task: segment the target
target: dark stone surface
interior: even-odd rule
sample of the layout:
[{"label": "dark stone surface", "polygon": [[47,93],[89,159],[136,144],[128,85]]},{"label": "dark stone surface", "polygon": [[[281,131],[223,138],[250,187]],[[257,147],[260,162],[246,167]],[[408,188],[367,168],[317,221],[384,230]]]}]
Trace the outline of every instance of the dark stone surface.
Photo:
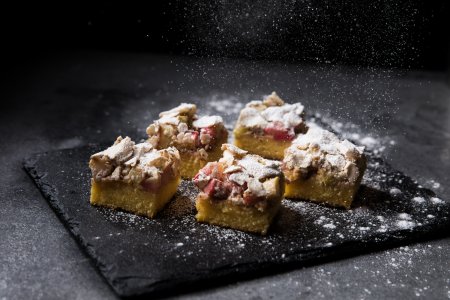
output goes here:
[{"label": "dark stone surface", "polygon": [[105,147],[83,147],[34,155],[26,159],[24,166],[52,207],[79,242],[84,251],[92,257],[100,271],[119,296],[134,296],[158,292],[162,295],[182,286],[194,285],[201,286],[205,280],[219,282],[224,277],[254,274],[262,270],[268,273],[279,270],[281,266],[300,267],[312,262],[319,263],[338,257],[360,254],[372,250],[388,248],[416,240],[444,234],[450,227],[450,203],[438,198],[432,191],[419,187],[412,179],[393,169],[372,154],[368,154],[368,167],[361,187],[350,211],[320,206],[313,203],[284,200],[283,205],[267,236],[260,236],[195,222],[195,198],[198,191],[190,181],[183,181],[172,202],[154,220],[110,209],[92,207],[89,203],[91,173],[87,165],[90,156]]},{"label": "dark stone surface", "polygon": [[[450,151],[450,91],[446,74],[349,69],[344,67],[288,65],[281,63],[212,60],[122,53],[87,53],[50,54],[31,63],[25,56],[21,67],[6,75],[8,80],[2,82],[0,109],[0,161],[3,173],[0,177],[1,200],[0,213],[0,299],[100,299],[116,297],[58,219],[22,168],[23,158],[29,154],[102,142],[109,143],[119,134],[142,137],[146,126],[161,111],[181,101],[195,101],[206,111],[208,99],[232,99],[244,102],[276,89],[289,102],[300,100],[313,112],[319,112],[347,131],[376,138],[375,147],[392,166],[408,174],[420,184],[434,191],[446,200],[450,199]],[[413,298],[442,299],[450,295],[450,237],[369,254],[327,262],[317,265],[244,281],[237,280],[218,285],[207,284],[200,290],[179,293],[182,299],[297,298],[321,299],[331,297],[340,299],[357,298],[371,299],[390,298]],[[229,124],[235,117],[224,114]],[[212,107],[208,112],[225,113]]]}]

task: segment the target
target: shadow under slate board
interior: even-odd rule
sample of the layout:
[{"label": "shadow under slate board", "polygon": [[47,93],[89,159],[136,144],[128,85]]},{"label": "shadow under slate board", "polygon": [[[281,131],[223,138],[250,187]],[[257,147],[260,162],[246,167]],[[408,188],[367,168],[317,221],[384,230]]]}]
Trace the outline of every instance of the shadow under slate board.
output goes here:
[{"label": "shadow under slate board", "polygon": [[438,198],[429,190],[419,187],[412,179],[393,169],[376,156],[368,153],[368,168],[354,204],[349,211],[327,207],[304,201],[283,200],[282,208],[268,234],[264,237],[196,222],[194,202],[197,190],[191,182],[183,181],[174,199],[154,220],[124,212],[91,206],[89,202],[90,184],[89,156],[104,147],[89,146],[80,148],[37,154],[25,159],[24,166],[52,207],[119,296],[133,296],[151,293],[163,294],[176,287],[181,287],[233,276],[257,276],[256,272],[270,273],[281,268],[303,265],[390,247],[426,237],[433,233],[443,233],[450,226],[450,203]]}]

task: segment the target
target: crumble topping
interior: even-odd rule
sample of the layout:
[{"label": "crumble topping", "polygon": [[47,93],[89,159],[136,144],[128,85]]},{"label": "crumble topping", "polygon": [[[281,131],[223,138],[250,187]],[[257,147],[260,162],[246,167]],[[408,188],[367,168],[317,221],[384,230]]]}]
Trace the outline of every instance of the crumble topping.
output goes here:
[{"label": "crumble topping", "polygon": [[128,137],[123,138],[119,135],[114,144],[105,150],[92,155],[89,163],[92,173],[93,179],[97,181],[123,181],[129,183],[136,183],[155,188],[155,184],[160,184],[166,176],[172,178],[178,175],[178,168],[180,157],[177,149],[173,147],[161,150],[154,149],[152,145],[147,142],[136,144]]},{"label": "crumble topping", "polygon": [[309,128],[307,133],[299,136],[295,139],[290,147],[286,149],[284,158],[282,168],[287,180],[292,181],[302,178],[306,179],[312,175],[319,172],[325,172],[331,174],[335,177],[341,179],[345,182],[350,184],[354,184],[360,176],[360,172],[363,172],[365,164],[364,147],[359,147],[346,140],[341,141],[336,135],[326,130],[317,127]]},{"label": "crumble topping", "polygon": [[168,111],[161,112],[159,115],[160,119],[158,121],[163,124],[167,124],[178,125],[181,121],[192,120],[195,116],[197,109],[196,105],[193,104],[183,103],[178,106]]},{"label": "crumble topping", "polygon": [[149,137],[148,142],[158,149],[162,149],[171,146],[173,146],[180,150],[192,150],[202,158],[207,159],[207,151],[213,148],[216,142],[228,134],[224,126],[221,116],[206,116],[198,118],[196,114],[197,110],[196,105],[192,104],[182,103],[182,104],[168,111],[160,113],[160,118],[149,125],[146,131]]},{"label": "crumble topping", "polygon": [[217,125],[218,124],[223,124],[223,119],[219,116],[204,116],[193,122],[193,126],[197,128],[205,128]]},{"label": "crumble topping", "polygon": [[262,135],[263,134],[274,136],[275,139],[290,140],[294,139],[295,134],[306,132],[307,127],[303,118],[304,114],[304,107],[301,103],[287,104],[273,91],[272,94],[265,97],[262,101],[256,100],[249,102],[241,112],[237,124],[237,126],[245,127],[254,133]]},{"label": "crumble topping", "polygon": [[201,169],[194,179],[194,183],[205,193],[212,198],[222,200],[229,200],[239,204],[252,205],[263,211],[267,207],[269,200],[282,198],[284,179],[283,173],[280,170],[281,162],[265,159],[257,155],[252,155],[245,151],[231,144],[222,144],[222,150],[224,150],[223,157],[217,162],[211,162]]}]

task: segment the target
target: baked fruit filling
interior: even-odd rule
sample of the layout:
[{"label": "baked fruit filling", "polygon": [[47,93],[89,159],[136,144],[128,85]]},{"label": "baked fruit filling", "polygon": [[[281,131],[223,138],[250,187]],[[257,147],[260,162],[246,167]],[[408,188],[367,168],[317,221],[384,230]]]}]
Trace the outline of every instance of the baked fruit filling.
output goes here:
[{"label": "baked fruit filling", "polygon": [[200,170],[193,180],[195,184],[201,191],[196,200],[197,213],[196,217],[198,221],[255,233],[266,234],[269,227],[280,206],[284,191],[284,177],[281,171],[279,162],[265,159],[257,155],[253,155],[235,146],[228,144],[222,144],[223,156],[218,162],[210,162]]},{"label": "baked fruit filling", "polygon": [[143,215],[151,218],[167,204],[176,192],[180,181],[180,175],[179,170],[180,158],[178,150],[173,147],[161,150],[154,149],[148,142],[136,144],[128,137],[124,138],[118,137],[114,144],[107,149],[91,156],[89,164],[92,172],[90,204],[128,211],[139,215]]},{"label": "baked fruit filling", "polygon": [[234,144],[239,147],[252,153],[271,159],[283,159],[285,149],[290,146],[292,142],[298,134],[305,133],[308,129],[303,118],[304,114],[304,107],[299,103],[291,104],[287,104],[274,92],[270,95],[265,97],[263,101],[252,101],[247,104],[245,108],[241,110],[240,115],[234,130]]},{"label": "baked fruit filling", "polygon": [[310,128],[306,134],[298,136],[293,142],[291,146],[285,151],[285,156],[282,165],[282,170],[286,179],[285,198],[292,198],[307,199],[313,201],[346,208],[350,208],[352,202],[361,182],[366,166],[366,159],[364,153],[364,147],[358,147],[347,140],[342,141],[335,135],[329,131],[318,128]]},{"label": "baked fruit filling", "polygon": [[156,149],[162,149],[173,146],[179,150],[181,160],[180,171],[182,178],[192,178],[207,162],[218,160],[222,154],[221,145],[227,142],[228,133],[220,116],[206,116],[198,118],[196,114],[197,110],[196,105],[183,103],[177,107],[165,112],[160,113],[160,118],[148,126],[147,130],[148,138],[148,142],[153,145]]}]

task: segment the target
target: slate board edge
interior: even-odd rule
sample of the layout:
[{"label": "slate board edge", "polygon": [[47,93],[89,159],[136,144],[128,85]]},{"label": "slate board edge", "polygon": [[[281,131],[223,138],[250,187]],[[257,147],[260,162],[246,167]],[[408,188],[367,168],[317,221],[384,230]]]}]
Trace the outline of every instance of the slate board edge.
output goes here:
[{"label": "slate board edge", "polygon": [[[160,281],[143,288],[139,291],[134,290],[131,292],[125,289],[119,291],[115,289],[118,294],[122,297],[159,296],[165,296],[176,295],[181,292],[185,292],[208,289],[212,286],[219,286],[243,280],[249,280],[305,267],[353,257],[357,256],[407,245],[415,242],[426,241],[448,235],[444,230],[446,226],[438,226],[430,229],[430,232],[425,232],[408,234],[409,230],[402,230],[397,232],[405,234],[400,237],[387,239],[381,242],[369,241],[359,241],[347,242],[340,245],[338,249],[334,248],[324,251],[323,248],[307,253],[296,253],[291,255],[287,255],[283,260],[259,262],[257,267],[252,266],[256,263],[251,263],[231,265],[216,269],[211,273],[182,280],[178,279],[171,279],[170,283],[166,284],[169,280]],[[176,290],[170,290],[176,287]]]},{"label": "slate board edge", "polygon": [[[49,192],[52,188],[50,184],[44,181],[45,174],[39,174],[35,167],[35,165],[40,158],[47,155],[53,151],[49,151],[47,152],[33,154],[25,158],[22,163],[24,169],[31,178],[43,196],[47,201],[52,210],[53,210],[63,225],[72,235],[75,240],[78,244],[81,251],[87,255],[94,264],[95,268],[98,272],[105,280],[105,281],[118,295],[123,296],[120,290],[117,290],[115,285],[112,284],[113,278],[108,277],[108,272],[103,271],[107,269],[106,264],[103,263],[96,254],[94,248],[87,242],[83,239],[78,230],[78,222],[70,222],[71,218],[60,208],[64,205],[55,205],[55,202],[59,202],[55,196],[57,192],[53,193]],[[49,188],[42,188],[47,187]]]},{"label": "slate board edge", "polygon": [[[445,222],[429,226],[419,234],[408,229],[396,231],[393,237],[385,238],[380,234],[380,240],[355,240],[341,244],[339,248],[322,248],[316,251],[308,253],[296,252],[282,259],[259,262],[257,267],[252,266],[253,263],[230,265],[200,275],[196,274],[182,279],[173,278],[154,282],[137,291],[135,288],[129,289],[126,281],[134,277],[129,277],[119,280],[110,277],[106,266],[96,254],[91,245],[82,238],[77,229],[78,223],[72,222],[67,213],[63,211],[64,206],[57,198],[58,191],[53,188],[51,184],[45,181],[45,172],[39,174],[35,166],[39,159],[50,154],[62,150],[57,150],[29,155],[23,161],[23,167],[32,179],[66,228],[71,232],[81,249],[91,258],[100,274],[104,277],[106,281],[119,296],[124,297],[165,294],[164,292],[170,292],[170,288],[177,287],[183,288],[202,281],[209,281],[213,282],[220,278],[227,282],[228,277],[248,279],[271,273],[290,270],[324,262],[323,260],[328,261],[366,254],[372,252],[396,247],[420,241],[448,235],[445,231],[450,225],[449,217]],[[94,145],[88,145],[80,148],[89,147]]]}]

